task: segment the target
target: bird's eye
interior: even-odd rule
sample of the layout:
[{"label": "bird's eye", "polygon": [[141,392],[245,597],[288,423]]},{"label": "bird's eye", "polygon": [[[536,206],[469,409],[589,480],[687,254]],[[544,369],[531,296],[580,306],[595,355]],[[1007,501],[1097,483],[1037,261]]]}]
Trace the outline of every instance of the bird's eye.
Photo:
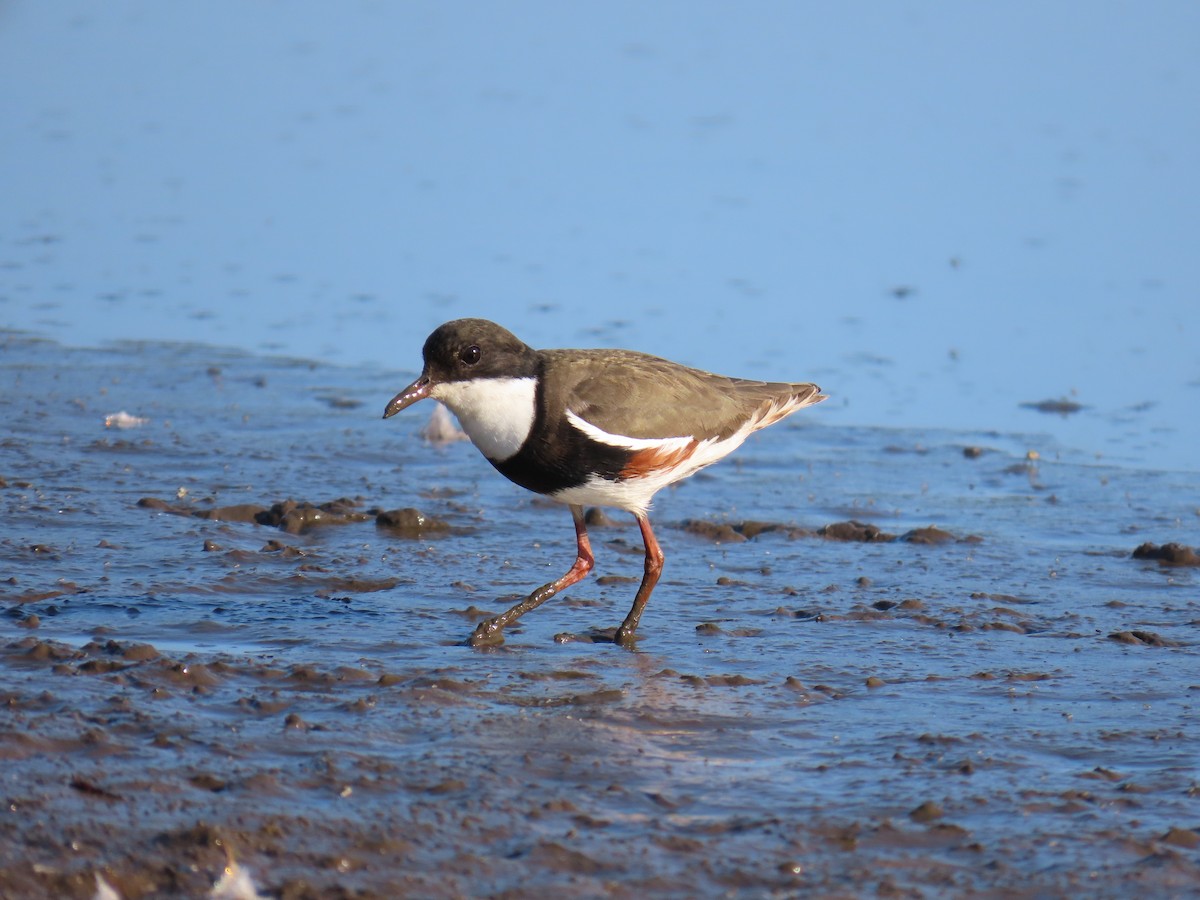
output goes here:
[{"label": "bird's eye", "polygon": [[481,354],[480,348],[476,345],[471,345],[460,352],[459,357],[462,363],[468,366],[473,366],[480,360]]}]

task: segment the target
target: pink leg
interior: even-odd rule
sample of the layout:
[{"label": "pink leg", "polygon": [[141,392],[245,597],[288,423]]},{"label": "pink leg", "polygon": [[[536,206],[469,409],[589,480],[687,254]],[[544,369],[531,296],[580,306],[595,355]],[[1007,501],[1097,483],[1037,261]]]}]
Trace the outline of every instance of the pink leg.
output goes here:
[{"label": "pink leg", "polygon": [[593,568],[594,560],[583,516],[583,507],[571,504],[570,509],[574,521],[577,539],[577,557],[571,569],[560,578],[539,588],[519,603],[500,615],[479,624],[468,639],[468,645],[475,646],[502,642],[501,629],[527,612],[539,606],[560,592],[582,580]]},{"label": "pink leg", "polygon": [[614,639],[616,643],[625,645],[631,643],[643,611],[652,592],[660,577],[664,562],[664,555],[653,533],[649,520],[645,515],[635,514],[642,534],[645,548],[644,576],[636,595],[633,604],[622,625],[618,628]]}]

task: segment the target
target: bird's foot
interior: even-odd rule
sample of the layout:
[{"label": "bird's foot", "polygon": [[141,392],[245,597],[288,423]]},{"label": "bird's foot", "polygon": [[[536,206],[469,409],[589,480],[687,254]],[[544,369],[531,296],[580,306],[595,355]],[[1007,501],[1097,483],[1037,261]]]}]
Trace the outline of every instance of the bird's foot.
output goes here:
[{"label": "bird's foot", "polygon": [[625,624],[623,624],[615,630],[613,637],[613,642],[618,645],[631,650],[635,645],[636,639],[635,627],[630,627]]},{"label": "bird's foot", "polygon": [[503,645],[504,641],[502,626],[494,618],[478,624],[466,641],[467,645],[473,647],[494,647]]},{"label": "bird's foot", "polygon": [[634,647],[637,639],[633,630],[622,627],[613,628],[598,628],[590,630],[586,635],[576,635],[567,633],[556,635],[556,639],[561,643],[574,641],[592,643],[610,643],[630,649]]}]

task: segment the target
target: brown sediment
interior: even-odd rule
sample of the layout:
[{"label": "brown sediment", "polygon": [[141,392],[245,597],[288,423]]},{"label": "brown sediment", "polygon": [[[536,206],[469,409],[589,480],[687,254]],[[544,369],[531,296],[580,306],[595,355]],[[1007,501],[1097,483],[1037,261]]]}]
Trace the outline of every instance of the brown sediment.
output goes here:
[{"label": "brown sediment", "polygon": [[1200,566],[1200,553],[1191,547],[1178,543],[1172,542],[1159,546],[1149,541],[1138,546],[1132,553],[1132,558],[1137,559],[1155,560],[1164,565],[1177,566]]}]

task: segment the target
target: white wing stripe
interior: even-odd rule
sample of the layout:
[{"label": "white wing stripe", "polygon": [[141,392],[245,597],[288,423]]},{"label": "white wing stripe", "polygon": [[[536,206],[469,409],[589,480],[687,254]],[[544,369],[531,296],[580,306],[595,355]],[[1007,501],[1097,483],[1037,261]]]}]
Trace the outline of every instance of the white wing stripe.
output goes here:
[{"label": "white wing stripe", "polygon": [[651,449],[659,449],[668,451],[685,448],[695,439],[689,436],[672,437],[656,439],[640,439],[608,433],[568,409],[566,414],[568,422],[575,428],[592,439],[604,444],[632,451]]}]

